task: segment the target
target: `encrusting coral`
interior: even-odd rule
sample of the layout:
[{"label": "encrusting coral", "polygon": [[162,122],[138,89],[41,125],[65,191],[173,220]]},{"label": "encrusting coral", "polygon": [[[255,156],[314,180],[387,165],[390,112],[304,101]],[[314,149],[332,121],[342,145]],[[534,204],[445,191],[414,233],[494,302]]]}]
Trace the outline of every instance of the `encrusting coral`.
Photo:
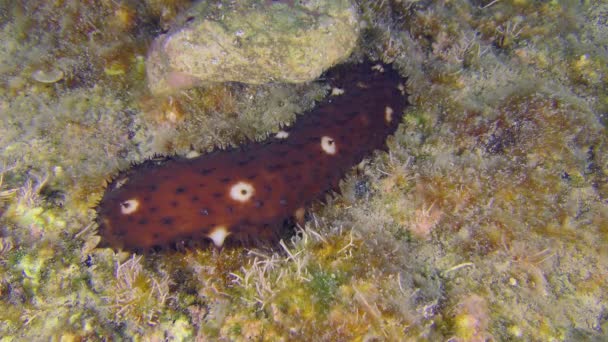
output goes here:
[{"label": "encrusting coral", "polygon": [[[172,98],[152,98],[146,91],[144,62],[147,45],[190,2],[156,0],[152,1],[47,2],[27,1],[0,4],[0,34],[5,47],[0,53],[0,203],[0,330],[1,341],[58,339],[67,341],[120,339],[331,340],[600,340],[608,330],[606,311],[608,259],[608,164],[606,124],[608,57],[605,53],[608,7],[601,2],[536,1],[357,1],[360,39],[351,61],[369,58],[391,63],[407,79],[408,107],[386,153],[375,153],[344,177],[338,194],[331,193],[309,210],[305,225],[272,249],[195,249],[177,253],[139,255],[99,248],[93,208],[103,193],[105,181],[116,171],[157,154],[197,154],[275,133],[326,96],[323,82],[297,85],[270,84],[262,85],[222,84],[175,93]],[[298,2],[287,1],[284,6],[298,6]]]}]

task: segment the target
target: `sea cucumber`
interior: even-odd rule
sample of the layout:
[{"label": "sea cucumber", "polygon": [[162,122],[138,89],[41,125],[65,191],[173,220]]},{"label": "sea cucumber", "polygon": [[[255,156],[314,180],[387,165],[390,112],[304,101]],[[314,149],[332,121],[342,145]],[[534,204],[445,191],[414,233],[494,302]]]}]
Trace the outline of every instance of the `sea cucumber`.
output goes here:
[{"label": "sea cucumber", "polygon": [[195,158],[173,157],[149,160],[124,171],[109,184],[97,208],[97,220],[103,246],[140,251],[154,250],[177,245],[188,246],[191,242],[212,241],[218,248],[229,242],[245,243],[276,240],[285,221],[295,216],[302,218],[305,208],[329,190],[336,189],[339,181],[347,171],[375,149],[385,149],[387,136],[394,133],[407,102],[401,77],[391,65],[365,63],[341,65],[329,71],[324,77],[333,88],[331,95],[313,110],[303,115],[290,127],[286,128],[264,142],[251,142],[239,148],[217,151]]}]

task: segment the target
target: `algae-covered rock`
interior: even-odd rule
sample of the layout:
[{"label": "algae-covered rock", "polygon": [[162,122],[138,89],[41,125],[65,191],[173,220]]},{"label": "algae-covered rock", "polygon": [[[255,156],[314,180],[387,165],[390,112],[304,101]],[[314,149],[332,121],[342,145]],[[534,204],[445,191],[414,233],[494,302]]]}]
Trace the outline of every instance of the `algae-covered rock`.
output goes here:
[{"label": "algae-covered rock", "polygon": [[358,24],[356,10],[349,0],[327,1],[320,0],[300,1],[271,1],[249,0],[236,3],[225,1],[206,1],[195,5],[182,16],[168,33],[157,37],[150,50],[147,63],[148,84],[153,93],[166,93],[204,83],[234,81],[257,84],[274,81],[298,83],[315,79],[325,70],[348,56],[356,44],[358,33]]}]

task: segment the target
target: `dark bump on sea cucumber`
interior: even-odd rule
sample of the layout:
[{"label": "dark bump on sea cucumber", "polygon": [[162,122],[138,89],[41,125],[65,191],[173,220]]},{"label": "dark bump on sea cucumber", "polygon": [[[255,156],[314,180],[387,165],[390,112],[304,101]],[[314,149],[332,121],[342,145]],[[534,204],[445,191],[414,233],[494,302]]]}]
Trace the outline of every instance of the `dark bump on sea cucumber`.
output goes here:
[{"label": "dark bump on sea cucumber", "polygon": [[269,165],[267,168],[267,170],[273,172],[273,171],[277,171],[281,170],[285,168],[285,165],[281,163],[276,163],[278,164]]},{"label": "dark bump on sea cucumber", "polygon": [[197,196],[192,196],[191,199],[192,203],[193,202],[199,201],[200,198]]},{"label": "dark bump on sea cucumber", "polygon": [[205,168],[207,169],[203,169],[199,172],[202,173],[200,174],[207,175],[213,172],[216,168]]},{"label": "dark bump on sea cucumber", "polygon": [[158,188],[159,187],[155,184],[150,185],[148,186],[148,190],[152,192],[156,191]]},{"label": "dark bump on sea cucumber", "polygon": [[259,174],[252,174],[246,177],[251,180],[255,179],[258,175]]},{"label": "dark bump on sea cucumber", "polygon": [[265,190],[270,193],[271,191],[272,193],[272,187],[270,185],[266,184],[265,183],[264,188]]},{"label": "dark bump on sea cucumber", "polygon": [[227,206],[226,209],[227,213],[232,214],[234,210],[235,209],[231,206]]},{"label": "dark bump on sea cucumber", "polygon": [[177,188],[176,187],[175,192],[176,194],[180,194],[185,192],[186,190],[186,188],[182,186],[181,186]]},{"label": "dark bump on sea cucumber", "polygon": [[215,192],[211,195],[215,198],[220,198],[222,197],[222,193],[218,192]]},{"label": "dark bump on sea cucumber", "polygon": [[232,180],[231,179],[230,177],[225,177],[219,180],[223,183],[228,183]]},{"label": "dark bump on sea cucumber", "polygon": [[149,210],[149,212],[153,213],[157,211],[159,209],[156,207],[151,207],[147,210]]},{"label": "dark bump on sea cucumber", "polygon": [[232,233],[237,233],[242,231],[247,227],[245,227],[240,223],[238,223],[230,227],[229,231]]},{"label": "dark bump on sea cucumber", "polygon": [[169,225],[173,224],[174,221],[173,217],[164,217],[161,219],[161,223],[165,225]]},{"label": "dark bump on sea cucumber", "polygon": [[255,203],[254,203],[257,208],[259,208],[263,206],[264,204],[264,202],[262,201],[255,201]]},{"label": "dark bump on sea cucumber", "polygon": [[334,124],[338,126],[340,126],[344,125],[350,121],[350,118],[337,118],[334,120]]},{"label": "dark bump on sea cucumber", "polygon": [[178,201],[174,201],[176,200],[170,202],[171,206],[175,208],[178,207],[179,204]]},{"label": "dark bump on sea cucumber", "polygon": [[202,188],[206,186],[204,183],[199,183],[198,187],[199,185],[199,188]]},{"label": "dark bump on sea cucumber", "polygon": [[284,178],[286,182],[289,182],[298,181],[302,179],[302,175],[298,173],[299,174],[287,174]]},{"label": "dark bump on sea cucumber", "polygon": [[144,225],[148,224],[148,220],[144,218],[140,219],[138,222],[138,224],[143,225]]}]

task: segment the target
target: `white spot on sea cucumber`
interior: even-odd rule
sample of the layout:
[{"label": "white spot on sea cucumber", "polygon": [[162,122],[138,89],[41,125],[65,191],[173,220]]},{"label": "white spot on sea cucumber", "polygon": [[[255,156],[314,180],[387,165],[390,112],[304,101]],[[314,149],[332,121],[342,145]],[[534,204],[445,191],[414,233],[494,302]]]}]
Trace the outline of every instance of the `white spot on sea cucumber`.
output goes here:
[{"label": "white spot on sea cucumber", "polygon": [[245,202],[249,200],[253,196],[255,189],[249,182],[239,181],[230,188],[230,196],[233,200],[241,202]]},{"label": "white spot on sea cucumber", "polygon": [[289,133],[285,131],[280,131],[276,133],[275,137],[279,139],[284,139],[288,137],[289,135]]},{"label": "white spot on sea cucumber", "polygon": [[387,123],[391,123],[393,119],[393,115],[394,111],[393,110],[390,106],[386,106],[385,109],[385,120]]},{"label": "white spot on sea cucumber", "polygon": [[363,89],[367,89],[370,87],[365,83],[360,81],[358,82],[357,82],[356,86],[359,88]]},{"label": "white spot on sea cucumber", "polygon": [[405,86],[401,83],[399,83],[397,87],[397,88],[403,96],[404,94],[405,96]]},{"label": "white spot on sea cucumber", "polygon": [[117,179],[114,185],[114,189],[119,189],[128,182],[129,178],[127,177],[121,179]]},{"label": "white spot on sea cucumber", "polygon": [[334,87],[333,86],[331,93],[332,96],[337,96],[341,95],[345,93],[345,90],[340,88]]},{"label": "white spot on sea cucumber", "polygon": [[120,203],[121,213],[125,215],[129,215],[137,211],[137,210],[139,206],[139,201],[136,199],[130,199]]},{"label": "white spot on sea cucumber", "polygon": [[336,145],[334,139],[328,136],[323,136],[321,139],[321,144],[322,150],[326,153],[330,155],[334,155],[336,152]]},{"label": "white spot on sea cucumber", "polygon": [[225,226],[217,226],[213,228],[213,229],[207,236],[210,238],[217,247],[221,247],[223,244],[227,236],[231,234],[228,232]]},{"label": "white spot on sea cucumber", "polygon": [[373,66],[372,69],[373,70],[379,71],[381,73],[385,72],[384,71],[384,69],[382,65],[381,64],[377,64]]},{"label": "white spot on sea cucumber", "polygon": [[294,218],[298,221],[296,222],[304,224],[305,212],[305,208],[303,207],[299,207],[294,213]]}]

